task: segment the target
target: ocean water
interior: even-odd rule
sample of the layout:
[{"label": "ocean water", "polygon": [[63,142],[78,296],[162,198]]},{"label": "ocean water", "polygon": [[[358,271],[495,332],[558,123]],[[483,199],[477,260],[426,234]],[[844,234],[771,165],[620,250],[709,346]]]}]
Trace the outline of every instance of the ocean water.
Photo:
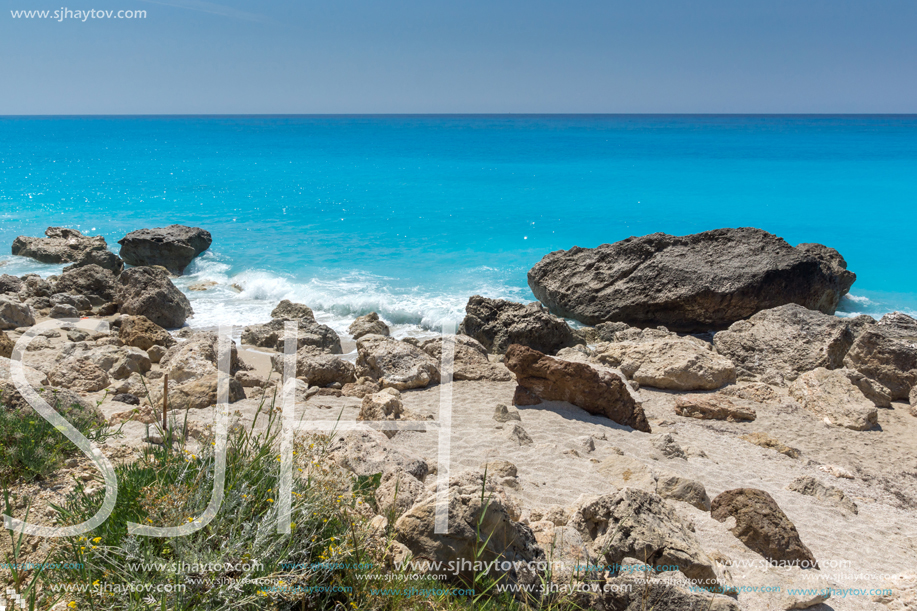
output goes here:
[{"label": "ocean water", "polygon": [[[838,314],[867,313],[877,317],[893,309],[917,314],[914,238],[917,221],[917,116],[325,116],[321,117],[0,117],[0,244],[6,252],[16,235],[38,235],[54,224],[105,237],[116,252],[118,239],[133,229],[176,223],[206,227],[215,243],[176,283],[189,294],[196,313],[191,326],[264,322],[273,306],[284,297],[309,304],[323,321],[341,331],[358,315],[377,310],[401,335],[433,332],[445,321],[461,319],[468,297],[474,293],[520,301],[533,300],[525,272],[547,252],[578,246],[587,247],[654,232],[685,234],[721,227],[755,225],[794,243],[819,242],[839,249],[858,278]],[[0,255],[0,273],[58,273],[61,268]],[[206,281],[218,283],[210,291],[188,291],[189,285]]]}]

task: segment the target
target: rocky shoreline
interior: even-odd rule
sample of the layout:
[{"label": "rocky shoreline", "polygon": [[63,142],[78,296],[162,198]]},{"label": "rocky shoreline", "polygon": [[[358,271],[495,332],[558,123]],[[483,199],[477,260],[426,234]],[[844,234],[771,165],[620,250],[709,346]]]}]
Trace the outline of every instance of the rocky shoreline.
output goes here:
[{"label": "rocky shoreline", "polygon": [[[230,401],[238,423],[257,423],[260,403],[279,389],[285,325],[295,321],[297,395],[304,418],[376,421],[432,421],[441,418],[438,386],[449,372],[453,381],[454,444],[449,496],[456,501],[456,534],[434,534],[433,519],[438,454],[436,435],[426,430],[336,434],[330,454],[335,463],[359,475],[382,474],[375,498],[396,531],[399,554],[447,561],[461,558],[472,544],[467,531],[484,510],[473,497],[486,487],[496,514],[489,523],[497,557],[513,561],[559,560],[571,564],[645,565],[678,579],[660,596],[658,609],[818,609],[826,596],[765,596],[746,589],[771,582],[809,587],[880,589],[884,580],[861,583],[831,568],[836,559],[856,558],[863,573],[904,574],[917,589],[917,578],[907,560],[917,556],[917,479],[917,320],[899,312],[875,319],[833,317],[838,301],[856,280],[837,251],[815,243],[792,246],[764,231],[745,228],[677,237],[655,234],[604,246],[550,253],[528,275],[540,303],[522,304],[472,295],[454,341],[454,368],[443,372],[443,338],[397,340],[376,312],[356,319],[345,337],[317,321],[309,305],[282,301],[271,313],[271,321],[245,327],[231,354]],[[12,254],[70,266],[55,278],[0,276],[0,389],[6,405],[27,408],[9,376],[15,342],[35,323],[60,319],[63,327],[39,333],[21,355],[30,379],[124,432],[113,448],[135,448],[158,441],[151,429],[160,418],[165,375],[169,375],[168,405],[187,419],[191,446],[212,424],[217,391],[216,334],[184,327],[194,311],[171,279],[213,243],[206,230],[174,226],[128,233],[115,256],[103,240],[70,229],[49,228],[44,238],[17,237]],[[867,596],[831,600],[831,609],[899,609],[914,588],[887,600]],[[693,583],[732,593],[709,600],[690,590]],[[86,316],[109,324],[107,332],[89,330],[76,322]],[[768,560],[782,568],[738,569],[742,561]],[[540,575],[512,570],[509,580],[534,584]],[[631,608],[632,602],[604,598],[594,608]],[[561,315],[590,325],[574,329]],[[344,358],[352,344],[356,359]]]}]

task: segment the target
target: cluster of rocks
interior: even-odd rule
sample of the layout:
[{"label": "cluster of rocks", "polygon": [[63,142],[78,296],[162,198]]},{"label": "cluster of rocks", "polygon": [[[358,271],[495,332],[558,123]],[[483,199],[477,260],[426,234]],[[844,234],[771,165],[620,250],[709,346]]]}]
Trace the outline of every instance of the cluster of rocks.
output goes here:
[{"label": "cluster of rocks", "polygon": [[[84,316],[108,316],[118,313],[145,317],[156,324],[168,328],[180,328],[193,313],[188,299],[171,283],[170,274],[181,274],[191,260],[209,247],[212,241],[209,233],[201,229],[174,225],[161,229],[150,229],[129,233],[122,241],[121,257],[109,251],[104,236],[84,236],[79,230],[56,227],[47,228],[44,238],[20,236],[12,244],[12,254],[31,258],[46,263],[70,263],[60,275],[44,279],[33,273],[19,278],[4,274],[0,279],[0,329],[13,329],[32,326],[36,316],[63,319]],[[125,270],[125,262],[133,267]]]},{"label": "cluster of rocks", "polygon": [[[450,476],[447,492],[448,533],[436,533],[437,479],[432,468],[421,458],[395,448],[380,432],[361,431],[338,434],[328,446],[328,457],[342,467],[364,476],[379,474],[381,482],[373,495],[378,513],[372,524],[381,531],[390,525],[395,540],[389,543],[394,557],[402,561],[411,557],[429,560],[431,566],[458,567],[457,571],[445,571],[440,577],[459,583],[469,583],[475,579],[475,569],[467,560],[476,558],[493,565],[491,577],[522,586],[551,582],[567,584],[571,580],[616,579],[624,583],[634,576],[614,569],[611,574],[591,569],[574,573],[574,566],[622,567],[629,562],[648,562],[650,568],[677,569],[696,586],[695,591],[670,585],[654,586],[654,595],[661,600],[680,601],[682,609],[739,609],[732,598],[702,593],[705,588],[714,593],[731,591],[714,561],[704,551],[690,525],[675,512],[660,495],[632,487],[582,499],[573,506],[548,513],[524,512],[506,489],[518,486],[516,466],[507,461],[496,461]],[[601,593],[584,600],[589,608],[621,609],[619,597],[628,597],[627,588],[614,588],[615,594]]]}]

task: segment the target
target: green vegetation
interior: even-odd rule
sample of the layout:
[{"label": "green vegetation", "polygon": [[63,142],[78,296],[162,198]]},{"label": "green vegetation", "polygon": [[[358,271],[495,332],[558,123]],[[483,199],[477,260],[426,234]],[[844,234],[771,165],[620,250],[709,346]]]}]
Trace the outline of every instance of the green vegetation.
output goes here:
[{"label": "green vegetation", "polygon": [[[65,459],[81,453],[64,435],[27,405],[21,406],[5,401],[0,390],[0,485],[5,487],[17,482],[27,482],[44,477],[61,467]],[[110,435],[99,412],[83,410],[79,405],[64,405],[59,399],[54,402],[56,410],[90,440],[99,441]]]}]

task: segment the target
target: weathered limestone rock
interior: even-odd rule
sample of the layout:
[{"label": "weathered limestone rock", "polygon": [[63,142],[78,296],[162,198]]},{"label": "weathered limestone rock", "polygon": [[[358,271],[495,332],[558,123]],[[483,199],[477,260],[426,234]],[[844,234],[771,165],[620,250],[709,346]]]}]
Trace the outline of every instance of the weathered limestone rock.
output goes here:
[{"label": "weathered limestone rock", "polygon": [[[34,387],[44,386],[49,384],[47,374],[35,368],[24,365],[26,380]],[[12,385],[11,370],[11,359],[0,354],[0,382]]]},{"label": "weathered limestone rock", "polygon": [[879,330],[885,335],[892,338],[910,341],[917,341],[917,320],[910,316],[898,311],[886,314],[878,321]]},{"label": "weathered limestone rock", "polygon": [[[241,338],[243,343],[256,346],[274,349],[282,353],[285,348],[285,323],[289,321],[297,321],[297,336],[296,345],[298,351],[307,347],[311,347],[333,354],[342,354],[342,349],[339,336],[334,330],[307,317],[301,318],[286,318],[298,313],[294,307],[281,310],[282,303],[273,313],[280,314],[268,323],[249,326],[244,329]],[[305,308],[311,315],[311,310],[300,304],[290,304],[292,306]]]},{"label": "weathered limestone rock", "polygon": [[791,458],[797,459],[802,455],[798,449],[787,446],[778,440],[765,433],[759,432],[746,434],[741,436],[742,439],[760,447],[768,449],[772,449]]},{"label": "weathered limestone rock", "polygon": [[386,420],[395,420],[400,418],[403,413],[403,407],[400,391],[393,388],[387,388],[376,393],[364,396],[362,402],[358,420],[367,420],[371,421]]},{"label": "weathered limestone rock", "polygon": [[69,305],[74,307],[79,313],[92,311],[92,302],[86,297],[82,295],[75,295],[63,293],[59,293],[51,296],[50,300],[53,305]]},{"label": "weathered limestone rock", "polygon": [[376,312],[372,312],[363,316],[359,317],[349,326],[348,331],[355,340],[366,335],[378,335],[389,336],[390,332],[389,327],[381,320]]},{"label": "weathered limestone rock", "polygon": [[124,262],[119,256],[108,250],[97,249],[86,252],[85,255],[73,264],[64,268],[64,272],[72,271],[77,268],[89,265],[95,265],[109,271],[116,276],[120,274],[124,268]]},{"label": "weathered limestone rock", "polygon": [[100,236],[84,236],[79,230],[57,227],[49,227],[45,232],[46,238],[35,238],[23,236],[17,237],[12,244],[12,254],[31,258],[44,263],[63,263],[76,262],[84,258],[92,250],[108,250],[104,237]]},{"label": "weathered limestone rock", "polygon": [[610,565],[620,565],[625,558],[632,558],[656,566],[677,566],[681,572],[699,586],[709,588],[722,587],[714,563],[706,554],[689,528],[659,495],[628,487],[617,492],[586,501],[577,508],[568,524],[582,534],[591,556]]},{"label": "weathered limestone rock", "polygon": [[841,297],[847,293],[855,279],[838,251],[816,244],[802,244],[794,248],[778,237],[756,228],[716,229],[682,237],[658,233],[602,245],[594,249],[575,248],[549,253],[528,272],[528,282],[535,296],[555,314],[591,325],[614,320],[640,326],[663,325],[673,330],[690,332],[724,328],[759,311],[791,303],[833,315]]},{"label": "weathered limestone rock", "polygon": [[68,347],[62,352],[62,356],[72,355],[86,358],[108,374],[112,379],[117,380],[128,378],[134,373],[144,374],[150,371],[152,364],[146,352],[137,348],[125,346],[100,346],[85,350],[79,350]]},{"label": "weathered limestone rock", "polygon": [[[214,372],[179,384],[169,386],[169,410],[204,409],[216,405],[218,401],[218,373]],[[228,403],[233,403],[246,399],[244,390],[240,382],[231,376],[228,380]],[[154,408],[162,405],[162,387],[157,385],[150,389],[150,397]]]},{"label": "weathered limestone rock", "polygon": [[280,319],[286,321],[308,321],[315,322],[314,312],[309,307],[303,304],[291,302],[290,300],[284,299],[271,311],[271,319]]},{"label": "weathered limestone rock", "polygon": [[736,368],[730,360],[719,355],[702,342],[678,338],[666,338],[647,341],[607,343],[597,346],[594,357],[600,363],[620,369],[626,376],[645,386],[675,390],[714,390],[736,381]]},{"label": "weathered limestone rock", "polygon": [[485,481],[480,473],[466,472],[450,479],[448,495],[448,511],[449,531],[446,535],[434,533],[436,506],[435,485],[427,488],[421,498],[394,525],[397,540],[409,548],[415,557],[442,563],[443,568],[452,562],[460,569],[458,575],[446,575],[448,579],[458,579],[467,583],[474,579],[473,567],[463,567],[461,560],[478,559],[484,562],[497,562],[492,578],[501,578],[504,582],[525,585],[540,583],[540,575],[527,568],[546,559],[543,550],[537,546],[533,532],[529,527],[517,522],[518,512],[499,485],[490,480]]},{"label": "weathered limestone rock", "polygon": [[440,379],[439,364],[428,354],[416,346],[381,335],[367,335],[357,340],[358,357],[356,361],[357,374],[378,380],[384,388],[394,388],[401,390],[424,387],[432,383],[438,383]]},{"label": "weathered limestone rock", "polygon": [[714,346],[718,352],[735,363],[740,379],[769,381],[794,380],[802,373],[818,368],[837,369],[843,366],[845,356],[854,342],[855,334],[849,321],[792,304],[759,312],[747,320],[737,322],[724,331],[714,334]]},{"label": "weathered limestone rock", "polygon": [[[337,383],[342,385],[356,382],[355,368],[353,364],[339,357],[318,351],[315,346],[305,346],[296,353],[296,377],[302,380],[311,386],[325,387]],[[285,357],[281,354],[272,357],[273,369],[282,374],[284,367],[283,362]]]},{"label": "weathered limestone rock", "polygon": [[95,392],[105,388],[111,383],[107,373],[86,357],[70,357],[58,363],[48,376],[50,383],[55,386],[66,388],[79,392]]},{"label": "weathered limestone rock", "polygon": [[[465,335],[454,335],[454,358],[453,377],[455,381],[472,380],[513,381],[513,375],[502,364],[489,362],[487,352],[479,342]],[[438,363],[442,363],[442,350],[443,340],[439,338],[432,338],[421,343],[420,347]]]},{"label": "weathered limestone rock", "polygon": [[21,291],[23,284],[22,280],[18,277],[7,274],[2,274],[0,277],[0,294],[16,295]]},{"label": "weathered limestone rock", "polygon": [[120,256],[128,264],[134,266],[162,266],[174,275],[181,275],[193,259],[209,248],[212,242],[211,234],[206,230],[178,225],[171,225],[164,228],[144,229],[131,232],[117,242],[121,245]]},{"label": "weathered limestone rock", "polygon": [[513,344],[507,351],[504,365],[517,376],[517,383],[542,399],[569,402],[591,413],[603,415],[618,423],[649,433],[650,428],[642,408],[632,397],[625,382],[619,377],[606,371],[601,371],[584,364],[566,361],[548,356],[531,348]]},{"label": "weathered limestone rock", "polygon": [[858,507],[852,500],[848,499],[842,490],[834,486],[823,484],[813,477],[809,476],[800,476],[793,480],[786,488],[790,490],[805,495],[812,496],[818,499],[836,504],[853,514],[858,514]]},{"label": "weathered limestone rock", "polygon": [[119,337],[125,345],[135,347],[147,351],[154,346],[169,348],[175,345],[176,341],[165,329],[149,320],[144,316],[126,316],[121,318]]},{"label": "weathered limestone rock", "polygon": [[10,358],[15,344],[9,337],[6,333],[0,331],[0,357],[6,358]]},{"label": "weathered limestone rock", "polygon": [[118,287],[115,302],[119,304],[121,312],[129,315],[144,316],[155,324],[168,329],[178,328],[184,325],[185,321],[194,314],[187,297],[176,288],[166,273],[155,267],[136,267],[125,271],[117,278]]},{"label": "weathered limestone rock", "polygon": [[730,517],[734,517],[737,525],[730,531],[750,549],[775,562],[807,568],[817,568],[817,562],[812,553],[802,542],[795,526],[768,493],[762,490],[747,488],[740,488],[723,492],[712,500],[711,517],[723,523]]},{"label": "weathered limestone rock", "polygon": [[803,374],[789,387],[790,395],[798,401],[803,407],[833,424],[854,430],[870,430],[878,425],[876,406],[850,380],[843,370],[831,370],[819,368]]},{"label": "weathered limestone rock", "polygon": [[917,342],[889,337],[877,327],[864,330],[856,339],[844,359],[844,366],[857,371],[888,389],[888,394],[892,400],[907,399],[911,389],[917,382]]},{"label": "weathered limestone rock", "polygon": [[377,506],[381,514],[396,519],[405,513],[414,505],[415,501],[423,495],[425,488],[422,482],[409,473],[401,470],[391,470],[383,474],[380,483],[374,494]]},{"label": "weathered limestone rock", "polygon": [[51,319],[73,319],[79,317],[79,312],[74,306],[67,304],[59,304],[52,307],[48,315]]},{"label": "weathered limestone rock", "polygon": [[14,300],[4,296],[0,296],[0,330],[14,329],[33,326],[35,323],[34,315],[29,305]]},{"label": "weathered limestone rock", "polygon": [[391,447],[385,435],[379,431],[354,431],[337,433],[327,447],[328,457],[340,466],[360,476],[366,476],[384,473],[390,470],[399,470],[409,473],[422,482],[429,472],[429,467],[423,459]]},{"label": "weathered limestone rock", "polygon": [[625,455],[617,455],[602,461],[596,468],[610,483],[619,488],[635,488],[657,494],[663,498],[685,502],[702,510],[709,511],[710,501],[705,488],[700,482],[679,476],[675,473],[654,465],[650,466],[635,458]]},{"label": "weathered limestone rock", "polygon": [[466,316],[459,328],[459,333],[470,337],[481,343],[487,351],[497,354],[504,354],[511,344],[526,346],[547,354],[553,354],[562,348],[584,343],[563,320],[551,315],[539,304],[535,303],[526,305],[498,299],[490,299],[476,295],[471,297],[466,307]]},{"label": "weathered limestone rock", "polygon": [[723,420],[731,422],[739,422],[752,421],[756,419],[756,411],[749,407],[741,407],[726,397],[718,394],[711,395],[696,395],[678,396],[675,400],[675,412],[680,416],[699,419],[716,420]]},{"label": "weathered limestone rock", "polygon": [[[192,335],[186,342],[173,345],[160,360],[160,366],[162,370],[170,375],[170,380],[180,384],[187,381],[215,374],[218,366],[218,339],[215,333],[201,332]],[[239,358],[237,348],[234,341],[230,344],[230,375],[234,376],[237,372],[249,369]]]}]

